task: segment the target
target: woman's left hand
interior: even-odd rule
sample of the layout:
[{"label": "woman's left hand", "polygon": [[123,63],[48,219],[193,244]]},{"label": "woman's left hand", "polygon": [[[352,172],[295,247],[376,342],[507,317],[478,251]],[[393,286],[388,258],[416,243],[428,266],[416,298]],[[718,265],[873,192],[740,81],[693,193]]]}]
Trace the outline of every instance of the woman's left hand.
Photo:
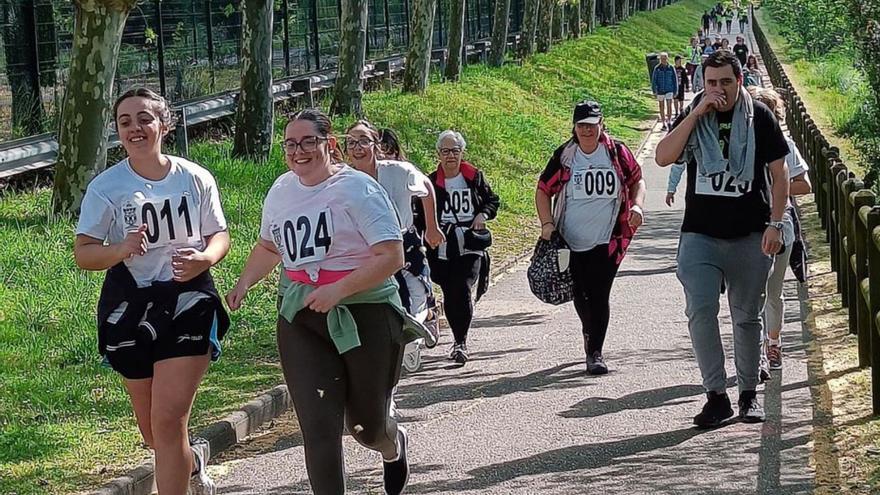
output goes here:
[{"label": "woman's left hand", "polygon": [[193,279],[210,268],[214,262],[203,252],[193,248],[179,248],[172,256],[173,280],[179,282],[186,282]]},{"label": "woman's left hand", "polygon": [[343,299],[343,295],[337,282],[332,284],[324,285],[317,288],[306,297],[304,301],[305,306],[314,311],[322,313],[327,313]]},{"label": "woman's left hand", "polygon": [[637,208],[630,209],[629,224],[633,231],[637,230],[643,223],[643,215],[641,210]]},{"label": "woman's left hand", "polygon": [[483,213],[478,213],[474,218],[472,223],[471,228],[475,230],[480,230],[485,229],[486,218]]}]

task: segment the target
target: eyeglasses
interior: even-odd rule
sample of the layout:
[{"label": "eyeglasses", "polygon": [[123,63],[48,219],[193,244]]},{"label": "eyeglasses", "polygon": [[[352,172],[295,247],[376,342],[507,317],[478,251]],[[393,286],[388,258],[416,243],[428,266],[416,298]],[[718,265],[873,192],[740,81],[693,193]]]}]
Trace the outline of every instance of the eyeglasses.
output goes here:
[{"label": "eyeglasses", "polygon": [[352,137],[346,137],[344,142],[346,149],[351,149],[360,148],[365,149],[370,147],[376,142],[371,139],[367,137],[354,138]]},{"label": "eyeglasses", "polygon": [[441,148],[439,151],[441,155],[445,156],[454,155],[458,155],[462,153],[462,152],[461,148]]},{"label": "eyeglasses", "polygon": [[330,140],[326,137],[308,136],[298,142],[293,139],[288,139],[282,142],[281,145],[282,149],[288,154],[294,155],[298,147],[305,153],[310,153],[316,151],[320,142]]}]

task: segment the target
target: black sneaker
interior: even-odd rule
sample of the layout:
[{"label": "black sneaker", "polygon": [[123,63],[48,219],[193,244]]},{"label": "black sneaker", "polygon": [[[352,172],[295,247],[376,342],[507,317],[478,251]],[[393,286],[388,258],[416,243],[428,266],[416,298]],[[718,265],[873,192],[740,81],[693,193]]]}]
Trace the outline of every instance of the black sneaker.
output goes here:
[{"label": "black sneaker", "polygon": [[764,383],[769,380],[770,380],[771,376],[770,371],[770,365],[766,357],[762,355],[759,366],[759,383]]},{"label": "black sneaker", "polygon": [[452,359],[458,364],[462,365],[466,364],[469,359],[467,348],[466,344],[457,344],[452,353]]},{"label": "black sneaker", "polygon": [[707,392],[707,401],[704,405],[702,411],[694,417],[694,424],[700,428],[711,428],[719,426],[726,420],[734,415],[729,398],[726,393],[710,392]]},{"label": "black sneaker", "polygon": [[763,422],[765,418],[763,407],[757,398],[756,391],[742,391],[740,395],[738,403],[739,409],[739,419],[744,422],[749,423],[756,423]]},{"label": "black sneaker", "polygon": [[399,452],[398,459],[394,461],[383,461],[384,479],[384,487],[386,495],[398,495],[402,494],[408,482],[409,472],[409,468],[407,458],[407,441],[406,430],[402,427],[398,425],[398,438]]},{"label": "black sneaker", "polygon": [[595,351],[586,357],[586,364],[587,372],[592,375],[603,375],[608,373],[608,368],[600,351]]}]

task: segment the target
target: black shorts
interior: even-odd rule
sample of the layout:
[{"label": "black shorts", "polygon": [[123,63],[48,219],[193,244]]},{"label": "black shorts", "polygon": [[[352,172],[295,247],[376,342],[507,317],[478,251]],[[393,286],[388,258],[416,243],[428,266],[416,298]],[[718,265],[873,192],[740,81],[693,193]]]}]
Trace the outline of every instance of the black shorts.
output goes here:
[{"label": "black shorts", "polygon": [[149,306],[146,311],[136,311],[126,303],[121,303],[99,327],[105,360],[113,369],[128,379],[141,379],[153,377],[153,364],[169,358],[204,355],[211,350],[213,360],[219,357],[220,349],[218,330],[218,302],[212,296],[194,301],[183,299],[185,309],[177,314],[177,301]]},{"label": "black shorts", "polygon": [[678,91],[676,95],[674,97],[675,100],[679,101],[683,101],[685,97],[685,93],[684,88],[683,86],[680,86]]}]

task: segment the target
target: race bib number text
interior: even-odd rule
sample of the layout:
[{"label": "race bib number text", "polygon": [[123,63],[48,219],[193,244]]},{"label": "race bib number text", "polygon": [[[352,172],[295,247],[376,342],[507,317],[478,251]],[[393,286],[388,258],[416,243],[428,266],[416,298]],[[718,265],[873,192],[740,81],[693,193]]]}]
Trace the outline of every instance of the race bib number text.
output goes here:
[{"label": "race bib number text", "polygon": [[590,169],[588,170],[575,172],[571,177],[573,198],[581,200],[588,199],[605,199],[616,198],[618,193],[618,179],[616,173],[611,169]]},{"label": "race bib number text", "polygon": [[141,225],[147,225],[146,234],[148,249],[177,244],[187,244],[200,236],[198,226],[194,221],[194,207],[189,196],[184,195],[176,198],[158,198],[140,199],[123,205],[124,222],[126,231],[137,229]]},{"label": "race bib number text", "polygon": [[739,181],[732,175],[725,172],[708,177],[700,175],[696,177],[695,193],[701,195],[724,197],[740,197],[750,192],[752,188],[752,181],[745,182]]},{"label": "race bib number text", "polygon": [[295,219],[287,219],[281,225],[275,224],[272,228],[272,232],[275,243],[283,257],[285,267],[290,268],[321,261],[326,258],[332,244],[333,229],[330,209],[326,209],[319,212],[301,215]]},{"label": "race bib number text", "polygon": [[474,209],[471,192],[468,188],[462,189],[453,189],[449,190],[449,200],[444,204],[442,214],[442,221],[445,223],[456,223],[456,216],[458,222],[467,222],[473,220],[474,214]]}]

